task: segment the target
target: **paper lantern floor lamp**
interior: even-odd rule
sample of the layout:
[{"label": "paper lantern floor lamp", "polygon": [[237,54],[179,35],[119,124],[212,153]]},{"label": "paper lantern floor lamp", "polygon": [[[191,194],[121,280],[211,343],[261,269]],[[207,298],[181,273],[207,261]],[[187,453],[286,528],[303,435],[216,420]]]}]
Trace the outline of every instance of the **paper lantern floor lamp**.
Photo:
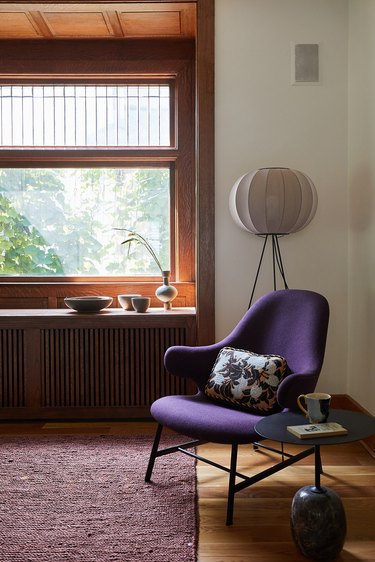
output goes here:
[{"label": "paper lantern floor lamp", "polygon": [[288,168],[276,167],[269,168],[261,168],[247,173],[238,179],[231,190],[229,204],[231,215],[237,225],[247,231],[264,238],[264,242],[249,303],[251,305],[268,240],[272,241],[273,284],[276,291],[276,266],[279,272],[286,288],[288,288],[279,245],[279,237],[297,232],[307,226],[314,217],[317,206],[317,194],[313,182],[302,172]]}]

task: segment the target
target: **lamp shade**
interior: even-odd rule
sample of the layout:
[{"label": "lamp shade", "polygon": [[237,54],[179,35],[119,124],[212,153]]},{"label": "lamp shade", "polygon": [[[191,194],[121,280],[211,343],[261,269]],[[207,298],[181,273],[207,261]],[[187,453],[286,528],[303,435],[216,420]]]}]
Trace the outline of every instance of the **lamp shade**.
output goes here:
[{"label": "lamp shade", "polygon": [[315,187],[310,178],[300,171],[281,167],[279,168],[263,168],[249,172],[238,179],[231,190],[229,204],[231,214],[235,222],[242,228],[255,234],[287,234],[299,231],[308,225],[315,215],[317,204],[317,195]]}]

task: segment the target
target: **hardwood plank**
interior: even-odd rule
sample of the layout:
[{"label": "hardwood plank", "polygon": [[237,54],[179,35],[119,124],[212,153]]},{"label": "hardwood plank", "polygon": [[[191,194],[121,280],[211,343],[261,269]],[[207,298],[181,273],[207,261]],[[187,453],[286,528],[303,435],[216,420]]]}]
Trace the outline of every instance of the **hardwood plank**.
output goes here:
[{"label": "hardwood plank", "polygon": [[[297,551],[292,539],[290,529],[290,509],[293,496],[299,488],[313,483],[314,475],[313,459],[310,457],[235,495],[234,526],[225,526],[227,483],[227,475],[210,466],[199,462],[197,467],[198,477],[200,528],[198,562],[248,562],[249,558],[255,562],[301,562],[307,559]],[[375,460],[358,441],[345,445],[322,447],[323,468],[322,484],[334,489],[342,499],[346,513],[348,530],[346,543],[337,561],[344,562],[359,560],[369,562],[375,560],[375,532],[373,523],[375,511]],[[241,446],[239,456],[239,471],[251,474],[268,467],[277,459],[277,455],[263,451],[254,451],[252,447]],[[216,461],[229,464],[229,448],[223,445],[207,444],[199,448],[199,453]],[[288,447],[290,453],[297,447]]]},{"label": "hardwood plank", "polygon": [[[278,543],[269,544],[268,540],[263,542],[254,543],[248,544],[248,551],[238,552],[236,548],[229,545],[218,552],[210,553],[199,555],[198,562],[238,562],[249,562],[249,560],[256,562],[306,562],[307,558],[297,552],[293,544],[287,541]],[[375,558],[375,549],[372,541],[363,542],[349,541],[345,543],[343,551],[337,559],[337,562],[354,562],[373,561]]]}]

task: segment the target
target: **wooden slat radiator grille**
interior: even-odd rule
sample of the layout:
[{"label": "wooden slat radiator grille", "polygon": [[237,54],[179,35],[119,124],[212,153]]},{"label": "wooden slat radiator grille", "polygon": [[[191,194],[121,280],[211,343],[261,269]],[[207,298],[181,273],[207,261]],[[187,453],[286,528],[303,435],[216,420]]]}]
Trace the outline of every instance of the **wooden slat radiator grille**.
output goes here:
[{"label": "wooden slat radiator grille", "polygon": [[42,330],[41,383],[41,406],[49,408],[73,408],[124,407],[147,406],[155,399],[165,394],[187,394],[186,382],[171,376],[164,371],[164,354],[167,348],[173,345],[185,345],[187,336],[185,327],[162,327],[142,328],[134,328],[50,329]]},{"label": "wooden slat radiator grille", "polygon": [[20,329],[0,329],[0,400],[0,407],[6,407],[16,408],[25,406],[25,382],[24,359],[24,332]]}]

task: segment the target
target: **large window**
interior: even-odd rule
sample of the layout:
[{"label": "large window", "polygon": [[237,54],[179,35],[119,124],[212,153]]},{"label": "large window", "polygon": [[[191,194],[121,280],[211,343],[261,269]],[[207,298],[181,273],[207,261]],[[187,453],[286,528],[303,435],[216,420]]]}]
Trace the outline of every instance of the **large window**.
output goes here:
[{"label": "large window", "polygon": [[[124,277],[151,276],[161,275],[158,268],[144,248],[120,244],[126,237],[126,231],[120,232],[121,228],[135,230],[147,239],[153,247],[164,269],[171,270],[173,277],[192,281],[193,251],[186,252],[186,242],[180,242],[184,236],[192,244],[191,232],[183,231],[192,219],[184,220],[183,213],[191,214],[192,175],[178,175],[177,170],[186,167],[180,154],[185,142],[180,142],[176,130],[176,79],[153,80],[145,79],[137,83],[133,80],[110,84],[79,81],[75,83],[0,84],[0,151],[17,157],[17,168],[0,167],[0,276],[8,276]],[[55,159],[63,164],[56,166],[50,162]],[[188,269],[183,265],[190,254]]]},{"label": "large window", "polygon": [[11,275],[123,276],[160,274],[151,256],[141,247],[124,247],[121,243],[128,234],[114,229],[134,226],[149,240],[159,257],[164,269],[171,269],[170,246],[170,168],[157,168],[52,168],[0,169],[0,234],[2,241],[0,255],[0,274]]}]

